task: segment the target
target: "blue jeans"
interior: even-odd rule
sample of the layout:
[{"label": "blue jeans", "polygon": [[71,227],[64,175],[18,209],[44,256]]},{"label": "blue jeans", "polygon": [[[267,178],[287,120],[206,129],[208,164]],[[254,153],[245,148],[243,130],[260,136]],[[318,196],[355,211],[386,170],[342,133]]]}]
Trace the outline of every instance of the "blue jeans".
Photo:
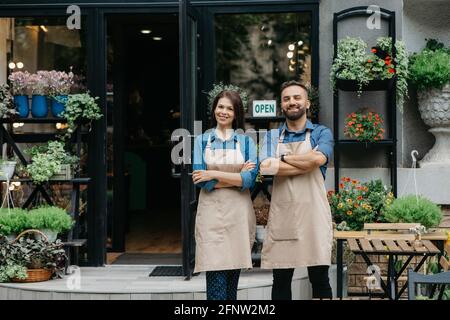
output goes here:
[{"label": "blue jeans", "polygon": [[237,290],[240,273],[240,268],[235,270],[211,271],[206,271],[206,284],[207,300],[237,300]]}]

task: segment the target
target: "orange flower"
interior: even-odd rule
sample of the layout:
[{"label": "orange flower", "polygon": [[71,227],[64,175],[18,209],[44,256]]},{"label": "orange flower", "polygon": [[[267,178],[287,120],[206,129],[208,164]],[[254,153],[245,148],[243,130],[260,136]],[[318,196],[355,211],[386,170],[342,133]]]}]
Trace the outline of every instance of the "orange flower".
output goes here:
[{"label": "orange flower", "polygon": [[378,51],[374,48],[372,48],[371,51],[372,53],[376,53]]},{"label": "orange flower", "polygon": [[362,196],[358,196],[357,198],[358,200],[362,200],[363,199]]},{"label": "orange flower", "polygon": [[358,180],[352,180],[352,184],[356,185],[358,182]]},{"label": "orange flower", "polygon": [[368,59],[367,62],[370,63],[373,61],[370,59]]},{"label": "orange flower", "polygon": [[350,210],[348,210],[347,213],[348,216],[351,216],[352,215],[352,211]]},{"label": "orange flower", "polygon": [[344,184],[342,183],[340,183],[339,186],[340,189],[343,189],[344,188]]}]

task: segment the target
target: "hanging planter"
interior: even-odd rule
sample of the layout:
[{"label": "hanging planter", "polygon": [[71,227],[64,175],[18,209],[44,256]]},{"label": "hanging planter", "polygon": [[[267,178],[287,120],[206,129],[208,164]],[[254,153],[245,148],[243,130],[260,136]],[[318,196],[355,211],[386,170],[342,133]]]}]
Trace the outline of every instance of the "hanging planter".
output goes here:
[{"label": "hanging planter", "polygon": [[12,176],[14,175],[15,169],[17,162],[15,161],[8,161],[0,160],[0,181],[11,180]]}]

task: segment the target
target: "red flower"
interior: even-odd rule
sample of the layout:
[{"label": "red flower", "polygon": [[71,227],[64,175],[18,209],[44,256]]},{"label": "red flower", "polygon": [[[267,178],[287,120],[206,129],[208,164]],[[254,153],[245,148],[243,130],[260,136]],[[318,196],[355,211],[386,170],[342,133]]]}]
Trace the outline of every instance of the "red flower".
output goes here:
[{"label": "red flower", "polygon": [[391,68],[389,69],[389,73],[395,73],[395,69]]},{"label": "red flower", "polygon": [[368,59],[367,62],[370,63],[373,61],[370,59]]},{"label": "red flower", "polygon": [[372,48],[371,51],[372,53],[376,53],[378,51],[374,48]]},{"label": "red flower", "polygon": [[340,190],[341,189],[345,188],[344,187],[344,186],[341,182],[339,185]]}]

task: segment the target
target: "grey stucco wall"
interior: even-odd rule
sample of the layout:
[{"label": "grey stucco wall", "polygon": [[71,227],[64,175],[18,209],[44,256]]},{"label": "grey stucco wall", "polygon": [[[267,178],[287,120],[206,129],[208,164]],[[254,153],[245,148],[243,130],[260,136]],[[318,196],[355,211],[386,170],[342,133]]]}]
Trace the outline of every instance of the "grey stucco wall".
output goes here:
[{"label": "grey stucco wall", "polygon": [[[333,96],[329,76],[333,55],[333,13],[352,7],[361,6],[377,5],[382,8],[388,9],[396,12],[396,24],[397,38],[401,38],[402,22],[402,12],[403,4],[402,0],[368,0],[360,1],[352,0],[348,1],[322,0],[320,3],[320,39],[319,37],[320,63],[319,78],[321,111],[320,116],[321,122],[334,130],[333,125]],[[340,108],[339,119],[340,126],[339,131],[340,138],[345,138],[343,133],[344,121],[347,114],[357,110],[361,107],[367,107],[381,113],[387,123],[386,111],[388,110],[386,102],[386,93],[382,92],[364,92],[359,99],[355,93],[349,93],[341,91],[339,95],[339,104]],[[356,37],[361,37],[370,46],[375,45],[375,42],[378,37],[388,35],[388,25],[386,21],[382,20],[380,30],[366,28],[366,18],[351,18],[344,21],[339,22],[338,31],[338,39],[345,38],[345,36]],[[362,166],[371,167],[382,167],[387,165],[386,160],[387,159],[386,150],[380,148],[362,152],[357,150],[353,151],[351,150],[341,153],[341,167],[358,167]],[[397,128],[401,127],[401,117],[397,116]],[[386,137],[390,134],[386,123]],[[399,144],[401,144],[401,136],[398,136]],[[355,152],[359,153],[357,158]]]},{"label": "grey stucco wall", "polygon": [[[418,52],[425,46],[425,38],[434,38],[450,46],[450,0],[404,0],[403,21],[403,38],[409,52]],[[417,104],[416,92],[414,88],[410,86],[409,98],[404,105],[403,124],[399,131],[402,136],[403,143],[401,145],[403,158],[402,161],[403,165],[407,167],[411,166],[410,152],[415,149],[419,152],[418,160],[422,158],[433,145],[435,140],[433,135],[428,132],[428,128],[423,122],[418,111]]]}]

